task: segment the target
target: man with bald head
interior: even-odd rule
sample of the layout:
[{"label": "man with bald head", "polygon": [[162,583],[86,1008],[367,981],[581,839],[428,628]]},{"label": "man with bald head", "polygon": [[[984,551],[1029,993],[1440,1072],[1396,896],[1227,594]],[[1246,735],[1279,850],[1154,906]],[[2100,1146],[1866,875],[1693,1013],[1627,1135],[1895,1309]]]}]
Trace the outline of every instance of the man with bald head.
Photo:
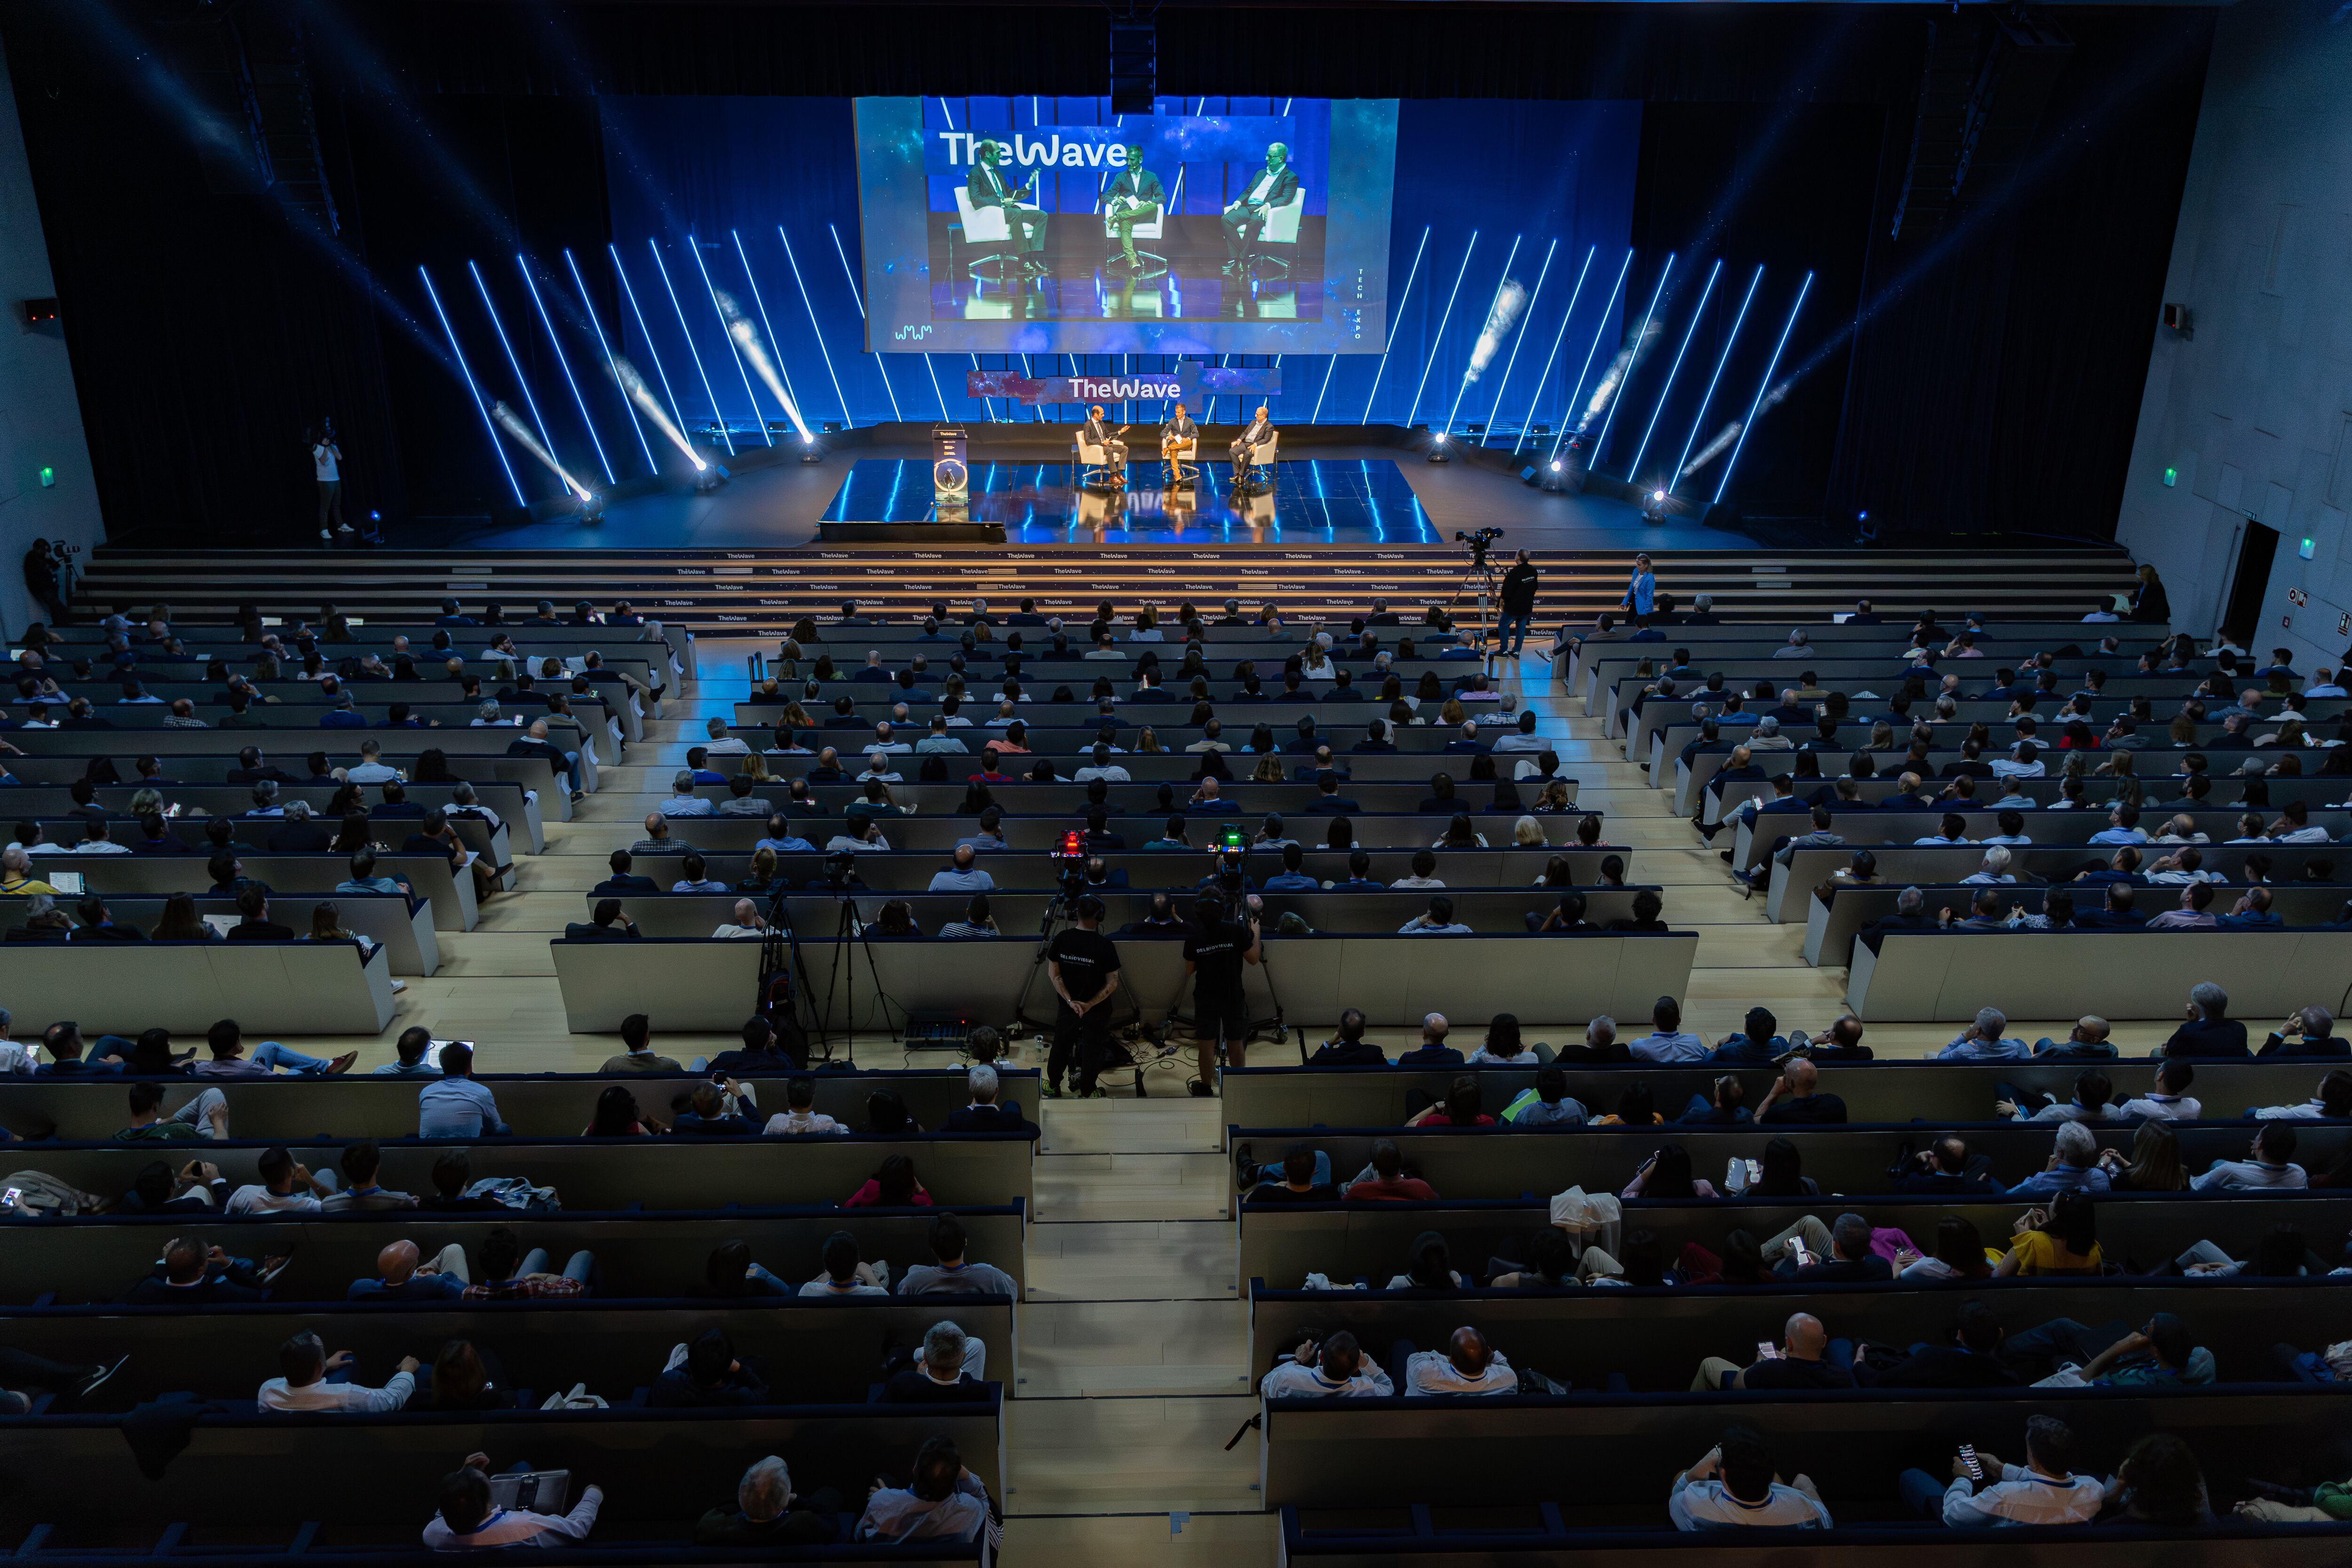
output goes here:
[{"label": "man with bald head", "polygon": [[1416,1049],[1402,1054],[1397,1061],[1397,1066],[1411,1068],[1449,1067],[1465,1065],[1461,1052],[1446,1044],[1451,1024],[1443,1014],[1433,1012],[1424,1016],[1420,1045]]},{"label": "man with bald head", "polygon": [[583,798],[580,752],[565,751],[549,740],[549,724],[543,719],[533,721],[526,732],[509,743],[506,751],[509,756],[540,756],[566,773],[572,801],[576,803]]},{"label": "man with bald head", "polygon": [[1818,1091],[1819,1070],[1811,1060],[1800,1057],[1790,1060],[1757,1110],[1758,1122],[1799,1125],[1845,1124],[1849,1120],[1847,1108],[1840,1096]]},{"label": "man with bald head", "polygon": [[1766,1353],[1746,1368],[1722,1357],[1706,1357],[1691,1384],[1692,1393],[1732,1390],[1784,1390],[1853,1389],[1856,1384],[1851,1367],[1826,1360],[1829,1342],[1823,1324],[1810,1313],[1799,1312],[1787,1319],[1782,1346],[1763,1348]]},{"label": "man with bald head", "polygon": [[1514,1369],[1476,1328],[1464,1325],[1452,1332],[1445,1351],[1413,1352],[1391,1359],[1405,1366],[1406,1395],[1469,1394],[1515,1394],[1517,1391],[1517,1377]]},{"label": "man with bald head", "polygon": [[721,923],[713,930],[712,937],[718,939],[764,938],[768,931],[767,924],[752,900],[746,898],[736,900],[730,921]]},{"label": "man with bald head", "polygon": [[660,811],[647,813],[644,820],[646,837],[629,847],[632,857],[650,854],[664,855],[683,855],[689,847],[672,837],[668,821]]},{"label": "man with bald head", "polygon": [[1276,142],[1267,147],[1265,169],[1254,176],[1241,196],[1224,208],[1222,218],[1230,257],[1222,270],[1228,275],[1244,273],[1253,258],[1251,241],[1264,230],[1269,210],[1288,205],[1298,193],[1298,179],[1289,162],[1289,148]]},{"label": "man with bald head", "polygon": [[424,1261],[417,1245],[404,1238],[386,1245],[378,1254],[378,1278],[353,1281],[347,1290],[347,1300],[370,1302],[448,1300],[458,1299],[469,1280],[463,1248],[452,1242],[429,1263]]}]

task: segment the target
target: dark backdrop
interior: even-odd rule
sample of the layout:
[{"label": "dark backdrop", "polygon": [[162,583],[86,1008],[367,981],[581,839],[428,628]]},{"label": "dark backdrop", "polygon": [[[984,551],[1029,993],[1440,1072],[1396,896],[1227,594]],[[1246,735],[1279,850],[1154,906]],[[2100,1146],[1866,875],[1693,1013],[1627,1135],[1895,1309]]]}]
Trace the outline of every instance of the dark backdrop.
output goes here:
[{"label": "dark backdrop", "polygon": [[[190,543],[307,523],[310,487],[301,430],[324,408],[341,420],[352,505],[395,515],[499,501],[504,480],[451,465],[486,447],[469,405],[450,398],[431,316],[373,307],[369,281],[408,301],[416,258],[602,247],[606,220],[593,93],[1097,93],[1107,89],[1106,13],[1097,5],[529,4],[492,0],[267,0],[201,9],[184,0],[21,0],[0,10],[110,530],[155,527]],[[1777,151],[1733,184],[1758,192],[1722,221],[1723,252],[1817,265],[1820,230],[1870,205],[1859,287],[1818,289],[1790,352],[1811,368],[1739,470],[1758,510],[1940,531],[2002,528],[2111,533],[2201,82],[2211,16],[2201,9],[2070,6],[2053,12],[2078,44],[2015,191],[1932,241],[1885,240],[1925,56],[1927,8],[1906,5],[1579,6],[1397,5],[1380,7],[1169,5],[1160,9],[1160,87],[1170,93],[1647,100],[1636,244],[1709,226],[1727,153],[1766,139]],[[341,237],[326,244],[278,196],[225,191],[191,150],[194,128],[237,129],[211,37],[223,11],[294,36],[317,108],[319,152],[338,199]]]}]

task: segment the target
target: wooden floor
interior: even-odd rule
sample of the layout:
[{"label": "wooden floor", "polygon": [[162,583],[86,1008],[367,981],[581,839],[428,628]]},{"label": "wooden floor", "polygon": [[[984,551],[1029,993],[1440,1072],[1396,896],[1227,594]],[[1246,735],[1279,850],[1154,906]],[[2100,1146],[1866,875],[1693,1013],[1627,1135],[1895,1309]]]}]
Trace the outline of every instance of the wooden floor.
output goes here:
[{"label": "wooden floor", "polygon": [[[1225,1162],[1216,1151],[1218,1102],[1186,1099],[1183,1075],[1171,1063],[1147,1075],[1149,1097],[1051,1102],[1045,1113],[1016,1399],[1009,1407],[1008,1545],[1028,1562],[1094,1568],[1108,1561],[1264,1565],[1276,1556],[1273,1519],[1258,1512],[1254,1440],[1222,1448],[1252,1411]],[[614,1037],[568,1036],[546,942],[580,913],[613,848],[633,842],[704,720],[744,694],[744,646],[705,638],[701,669],[569,824],[550,824],[546,855],[519,858],[515,890],[489,900],[478,931],[448,940],[440,974],[410,981],[392,1026],[382,1037],[302,1043],[360,1048],[362,1070],[391,1058],[391,1039],[412,1024],[477,1042],[487,1071],[590,1070],[619,1047]],[[1580,784],[1580,800],[1609,814],[1611,839],[1640,847],[1643,879],[1666,885],[1668,921],[1702,933],[1685,1014],[1687,1027],[1720,1038],[1759,1002],[1788,1026],[1822,1029],[1839,1014],[1846,973],[1801,962],[1801,924],[1769,925],[1730,879],[1725,866],[1589,719],[1570,716],[1559,687],[1537,685],[1524,693]],[[1927,1053],[1958,1032],[1943,1025],[1875,1026],[1867,1037],[1881,1055]],[[682,1058],[732,1043],[718,1036],[665,1036],[655,1018],[656,1047]],[[2168,1024],[2119,1024],[2115,1037],[2126,1056],[2161,1043]],[[1531,1038],[1567,1038],[1583,1019],[1528,1019]],[[861,1064],[896,1063],[897,1047],[881,1039],[857,1042]],[[2063,1034],[2071,1020],[2013,1020],[2015,1034]],[[1456,1020],[1458,1041],[1475,1040],[1478,1020]],[[1528,680],[1541,681],[1549,668],[1529,657]]]}]

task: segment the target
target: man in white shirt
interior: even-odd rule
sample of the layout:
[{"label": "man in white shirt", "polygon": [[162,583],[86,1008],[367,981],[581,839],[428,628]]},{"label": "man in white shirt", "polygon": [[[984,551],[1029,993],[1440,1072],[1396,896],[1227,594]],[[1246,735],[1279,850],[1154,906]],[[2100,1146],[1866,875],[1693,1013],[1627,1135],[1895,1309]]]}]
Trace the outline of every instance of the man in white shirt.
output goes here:
[{"label": "man in white shirt", "polygon": [[927,890],[930,892],[985,892],[994,890],[995,884],[990,873],[977,867],[974,848],[965,846],[954,850],[952,868],[939,870],[931,879]]},{"label": "man in white shirt", "polygon": [[2013,755],[2010,757],[1996,757],[1989,763],[1996,779],[2006,781],[2020,779],[2039,779],[2046,776],[2046,766],[2039,758],[2037,745],[2030,740],[2018,742]]},{"label": "man in white shirt", "polygon": [[2308,1182],[2305,1168],[2291,1162],[2297,1140],[2290,1121],[2284,1120],[2264,1120],[2251,1146],[2251,1158],[2244,1161],[2215,1161],[2207,1172],[2192,1179],[2191,1189],[2198,1192],[2306,1188]]},{"label": "man in white shirt", "polygon": [[2306,698],[2338,698],[2351,695],[2335,678],[2335,672],[2323,666],[2315,670],[2313,683],[2305,688],[2304,694]]},{"label": "man in white shirt", "polygon": [[849,1131],[830,1116],[813,1112],[815,1083],[807,1077],[796,1077],[788,1083],[786,1093],[787,1110],[770,1118],[763,1129],[763,1136],[816,1133],[845,1134]]},{"label": "man in white shirt", "polygon": [[1773,1460],[1760,1436],[1746,1426],[1735,1426],[1726,1430],[1721,1441],[1694,1466],[1676,1476],[1668,1500],[1669,1515],[1677,1531],[1692,1531],[1727,1527],[1832,1528],[1834,1522],[1810,1478],[1801,1473],[1789,1484],[1777,1480]]},{"label": "man in white shirt", "polygon": [[969,754],[969,748],[963,742],[948,734],[949,718],[935,715],[929,721],[929,733],[916,742],[912,750],[919,754]]},{"label": "man in white shirt", "polygon": [[[348,1371],[354,1358],[348,1350],[329,1355],[317,1333],[305,1331],[286,1341],[278,1352],[282,1375],[263,1383],[256,1398],[261,1410],[278,1412],[342,1412],[375,1414],[400,1410],[415,1390],[415,1373],[421,1363],[414,1357],[403,1357],[391,1379],[381,1388],[368,1388],[349,1381]],[[346,1373],[344,1380],[331,1381],[331,1373]]]},{"label": "man in white shirt", "polygon": [[1002,1270],[989,1264],[966,1260],[967,1237],[963,1227],[952,1214],[942,1214],[933,1221],[929,1240],[937,1262],[908,1266],[896,1287],[896,1293],[902,1296],[995,1292],[1019,1299],[1019,1285]]},{"label": "man in white shirt", "polygon": [[1986,1479],[1980,1482],[1971,1476],[1966,1459],[1955,1455],[1948,1487],[1921,1469],[1906,1470],[1899,1479],[1903,1499],[1914,1512],[1951,1528],[2021,1525],[2079,1525],[2090,1523],[2104,1507],[2106,1488],[2100,1479],[2073,1473],[2078,1445],[2071,1429],[2052,1415],[2037,1415],[2027,1421],[2027,1464],[2005,1464],[1989,1452],[1979,1450],[1974,1456]]},{"label": "man in white shirt", "polygon": [[1986,850],[1978,871],[1961,879],[1963,885],[2002,885],[2014,884],[2018,879],[2009,868],[2012,861],[2011,850],[2002,846],[1993,846]]},{"label": "man in white shirt", "polygon": [[442,1483],[437,1513],[422,1531],[423,1545],[434,1552],[456,1552],[540,1543],[556,1544],[584,1539],[591,1531],[604,1497],[599,1487],[589,1485],[569,1514],[559,1516],[494,1507],[488,1476],[489,1458],[477,1453]]},{"label": "man in white shirt", "polygon": [[1410,1395],[1465,1394],[1507,1395],[1517,1393],[1517,1374],[1506,1359],[1489,1344],[1477,1328],[1465,1326],[1454,1330],[1445,1351],[1416,1351],[1406,1362],[1404,1393]]},{"label": "man in white shirt", "polygon": [[1659,996],[1654,1007],[1654,1030],[1650,1035],[1626,1042],[1626,1049],[1635,1059],[1664,1064],[1702,1060],[1711,1053],[1702,1037],[1680,1031],[1681,1015],[1678,1002],[1671,996]]},{"label": "man in white shirt", "polygon": [[1532,709],[1520,712],[1515,729],[1503,732],[1494,741],[1490,749],[1495,753],[1517,752],[1539,753],[1550,746],[1550,742],[1537,733],[1537,720]]},{"label": "man in white shirt", "polygon": [[323,1175],[314,1174],[299,1163],[282,1146],[267,1149],[256,1163],[263,1182],[238,1187],[231,1195],[224,1212],[229,1216],[277,1213],[316,1213],[321,1210],[323,1199],[336,1192],[332,1181]]},{"label": "man in white shirt", "polygon": [[826,1272],[799,1288],[798,1294],[803,1297],[887,1297],[886,1265],[861,1262],[856,1237],[846,1231],[834,1233],[825,1243],[820,1255]]},{"label": "man in white shirt", "polygon": [[6,1009],[0,1007],[0,1075],[33,1076],[38,1065],[36,1048],[12,1039],[12,1017]]},{"label": "man in white shirt", "polygon": [[913,747],[906,742],[896,739],[892,723],[886,720],[877,722],[875,726],[873,739],[865,748],[869,756],[877,754],[908,754],[912,752]]},{"label": "man in white shirt", "polygon": [[712,937],[719,940],[758,939],[767,936],[769,929],[751,899],[739,899],[735,903],[730,921],[721,923],[713,929]]},{"label": "man in white shirt", "polygon": [[2145,829],[2138,826],[2139,808],[2127,803],[2118,802],[2111,810],[2108,826],[2091,836],[2087,842],[2098,846],[2135,845],[2146,842],[2148,837]]},{"label": "man in white shirt", "polygon": [[1113,748],[1107,742],[1098,742],[1093,748],[1088,764],[1075,771],[1072,776],[1074,782],[1084,784],[1098,779],[1110,783],[1131,783],[1131,775],[1127,769],[1112,761]]},{"label": "man in white shirt", "polygon": [[1431,899],[1426,911],[1399,928],[1399,934],[1414,935],[1473,935],[1472,928],[1454,920],[1455,909],[1452,899],[1440,895]]},{"label": "man in white shirt", "polygon": [[673,776],[673,795],[661,803],[656,809],[664,818],[697,817],[715,816],[714,803],[696,796],[694,775],[690,770],[681,770]]},{"label": "man in white shirt", "polygon": [[725,718],[714,716],[706,724],[707,742],[704,749],[709,757],[749,755],[751,747],[745,741],[732,734]]},{"label": "man in white shirt", "polygon": [[346,771],[346,782],[357,784],[381,784],[402,778],[401,771],[381,763],[381,743],[370,738],[360,742],[361,763]]},{"label": "man in white shirt", "polygon": [[1354,1334],[1342,1329],[1319,1343],[1310,1340],[1300,1344],[1288,1359],[1277,1362],[1260,1382],[1260,1392],[1265,1398],[1354,1396],[1362,1397],[1388,1397],[1395,1393],[1391,1378],[1378,1364],[1361,1352]]},{"label": "man in white shirt", "polygon": [[[2202,1113],[2200,1100],[2185,1094],[2194,1080],[2194,1067],[2187,1058],[2166,1058],[2156,1075],[2155,1088],[2147,1093],[2123,1101],[2116,1110],[2119,1118],[2197,1121]],[[2102,1164],[2106,1163],[2106,1152],[2103,1151]]]}]

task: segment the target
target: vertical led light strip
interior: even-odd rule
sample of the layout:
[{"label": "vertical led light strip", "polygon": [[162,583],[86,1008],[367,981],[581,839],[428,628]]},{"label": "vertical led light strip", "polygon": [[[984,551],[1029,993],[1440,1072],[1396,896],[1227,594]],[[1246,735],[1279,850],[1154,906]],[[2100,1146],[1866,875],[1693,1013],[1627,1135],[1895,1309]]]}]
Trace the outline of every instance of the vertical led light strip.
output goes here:
[{"label": "vertical led light strip", "polygon": [[529,266],[523,256],[518,252],[516,258],[525,279],[527,287],[554,350],[609,484],[618,482],[576,380],[571,369]]},{"label": "vertical led light strip", "polygon": [[478,386],[471,374],[449,319],[425,268],[420,265],[418,269],[430,300],[446,333],[455,357],[491,441],[494,452],[506,474],[518,505],[528,505],[514,472],[504,453],[496,426],[488,414]]},{"label": "vertical led light strip", "polygon": [[1430,340],[1425,353],[1423,372],[1402,424],[1410,427],[1417,412],[1419,397],[1423,391],[1454,304],[1479,237],[1479,231],[1472,230],[1463,260],[1437,328]]},{"label": "vertical led light strip", "polygon": [[740,237],[730,230],[754,302],[768,334],[768,344],[774,360],[774,367],[780,379],[783,382],[786,395],[793,399],[794,410],[800,407],[796,388],[791,384],[788,370],[784,367],[780,342],[764,306],[764,301]]},{"label": "vertical led light strip", "polygon": [[656,263],[656,268],[671,301],[692,360],[710,402],[713,418],[721,439],[731,457],[737,455],[727,420],[720,409],[696,346],[679,300],[661,257],[658,242],[650,238],[647,243]]},{"label": "vertical led light strip", "polygon": [[1719,278],[1722,263],[1719,257],[1711,267],[1685,336],[1670,366],[1669,374],[1628,471],[1628,482],[1638,482],[1636,476],[1648,444],[1661,417],[1682,363],[1701,323],[1713,289]]},{"label": "vertical led light strip", "polygon": [[1808,272],[1751,404],[1750,409],[1725,467],[1724,474],[1713,500],[1719,503],[1727,489],[1729,479],[1754,424],[1777,367],[1814,278],[1813,272]]},{"label": "vertical led light strip", "polygon": [[1538,374],[1528,408],[1520,423],[1520,432],[1511,451],[1514,457],[1531,434],[1534,410],[1540,396],[1541,387],[1550,373],[1568,329],[1571,321],[1591,264],[1597,254],[1597,244],[1589,247],[1567,310],[1544,363]]},{"label": "vertical led light strip", "polygon": [[[600,347],[608,362],[608,370],[618,384],[619,380],[617,360],[607,338],[603,332],[583,276],[568,247],[562,253],[581,297],[583,308]],[[658,477],[659,469],[642,430],[642,426],[633,399],[625,395],[621,400],[651,471]]]},{"label": "vertical led light strip", "polygon": [[1556,237],[1548,247],[1539,273],[1538,283],[1530,294],[1519,320],[1519,328],[1492,402],[1486,425],[1491,432],[1519,351],[1526,340],[1528,325],[1532,322],[1558,245]]},{"label": "vertical led light strip", "polygon": [[[845,396],[824,339],[821,326],[797,262],[796,257],[782,226],[779,223],[777,231],[785,249],[789,264],[816,337],[821,355],[836,392],[836,396],[843,409],[845,429],[854,425]],[[781,366],[781,353],[778,359]]]},{"label": "vertical led light strip", "polygon": [[[1397,327],[1410,296],[1431,232],[1431,227],[1425,225],[1403,291],[1400,296],[1395,309],[1390,315],[1386,342],[1392,347]],[[1391,349],[1385,346],[1376,366],[1375,377],[1367,399],[1362,423],[1369,423],[1371,410]]]},{"label": "vertical led light strip", "polygon": [[[829,222],[828,227],[852,295],[863,320],[868,319],[856,279],[847,261],[845,252],[838,235],[837,226]],[[887,374],[886,356],[879,350],[869,350],[883,381],[895,420],[903,422],[904,416],[895,396],[895,390]]]},{"label": "vertical led light strip", "polygon": [[[1484,338],[1487,323],[1493,321],[1496,309],[1499,306],[1504,291],[1509,286],[1511,268],[1523,237],[1515,234],[1513,244],[1508,253],[1486,317],[1482,320],[1478,337]],[[1471,366],[1465,365],[1464,375],[1441,432],[1451,437],[1454,419],[1471,382]],[[1472,359],[1475,358],[1477,339],[1474,339]]]},{"label": "vertical led light strip", "polygon": [[1614,414],[1622,404],[1625,387],[1640,357],[1641,349],[1676,259],[1675,253],[1670,253],[1665,258],[1651,300],[1633,341],[1633,348],[1627,352],[1627,362],[1624,373],[1611,394],[1609,405],[1601,429],[1587,457],[1587,469],[1596,467],[1613,425]]},{"label": "vertical led light strip", "polygon": [[689,233],[688,243],[721,326],[722,335],[728,345],[753,413],[755,424],[765,443],[772,448],[775,439],[763,413],[760,408],[742,354],[730,328],[725,310],[719,303],[719,295],[701,254],[698,240]]},{"label": "vertical led light strip", "polygon": [[1671,492],[1681,477],[1701,428],[1729,356],[1737,342],[1765,268],[1759,264],[1754,272],[1713,374],[1704,394],[1688,436],[1670,476],[1661,488]]},{"label": "vertical led light strip", "polygon": [[467,264],[479,292],[540,437],[542,445],[551,455],[555,448],[508,335],[505,331],[478,265],[469,260]]},{"label": "vertical led light strip", "polygon": [[687,424],[649,329],[620,258],[616,245],[608,242],[608,251],[633,315],[639,324],[640,331],[671,407],[673,418],[682,434],[687,430]]},{"label": "vertical led light strip", "polygon": [[1562,416],[1559,431],[1547,458],[1548,461],[1557,458],[1561,446],[1572,431],[1580,429],[1582,422],[1577,417],[1584,385],[1605,332],[1609,321],[1630,274],[1630,267],[1635,253],[1630,247],[1595,329],[1594,335]]}]

